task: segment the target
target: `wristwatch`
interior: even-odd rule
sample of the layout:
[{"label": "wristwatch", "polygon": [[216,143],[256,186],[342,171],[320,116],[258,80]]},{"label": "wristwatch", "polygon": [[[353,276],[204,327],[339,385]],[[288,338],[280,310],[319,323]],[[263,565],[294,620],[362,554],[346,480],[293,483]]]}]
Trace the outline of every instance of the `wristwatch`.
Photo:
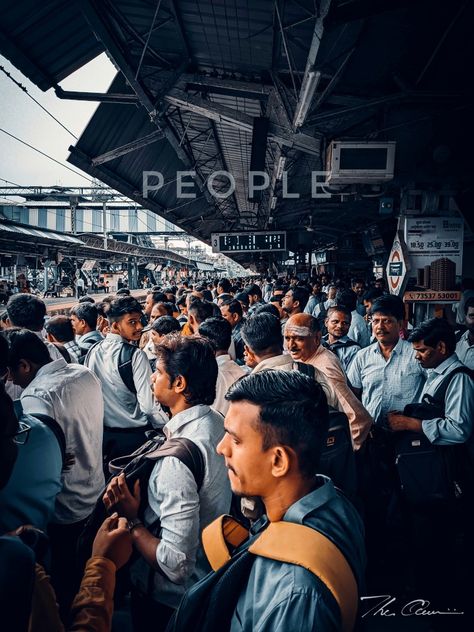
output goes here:
[{"label": "wristwatch", "polygon": [[131,533],[136,527],[143,525],[142,521],[138,518],[134,518],[131,520],[129,520],[127,524],[129,532]]}]

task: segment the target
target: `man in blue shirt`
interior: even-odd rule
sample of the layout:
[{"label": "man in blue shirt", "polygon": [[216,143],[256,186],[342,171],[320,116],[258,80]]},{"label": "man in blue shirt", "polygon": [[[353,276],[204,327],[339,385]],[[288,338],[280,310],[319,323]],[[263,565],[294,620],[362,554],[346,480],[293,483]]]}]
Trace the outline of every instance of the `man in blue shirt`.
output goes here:
[{"label": "man in blue shirt", "polygon": [[[226,396],[231,404],[224,423],[226,434],[216,449],[225,459],[232,491],[239,496],[259,496],[264,503],[266,515],[252,527],[253,534],[263,531],[270,522],[285,521],[307,526],[325,535],[338,547],[350,566],[361,592],[365,561],[363,527],[361,519],[352,504],[337,491],[330,480],[316,474],[319,457],[327,435],[328,410],[325,396],[320,385],[300,372],[272,371],[268,370],[245,377],[233,385]],[[321,579],[303,567],[256,555],[247,581],[241,589],[230,625],[230,631],[264,632],[278,630],[335,631],[341,628],[341,614],[335,599]],[[283,550],[286,542],[280,542]]]},{"label": "man in blue shirt", "polygon": [[[424,434],[434,445],[448,445],[464,443],[472,444],[474,417],[474,384],[470,374],[459,372],[452,377],[446,392],[444,416],[431,419],[422,420],[395,412],[388,415],[390,428],[394,431],[408,430]],[[428,370],[428,376],[420,398],[427,394],[433,396],[446,378],[454,371],[465,366],[458,358],[455,352],[456,345],[455,332],[446,320],[434,318],[424,322],[412,331],[409,339],[416,353],[415,358],[423,368]]]}]

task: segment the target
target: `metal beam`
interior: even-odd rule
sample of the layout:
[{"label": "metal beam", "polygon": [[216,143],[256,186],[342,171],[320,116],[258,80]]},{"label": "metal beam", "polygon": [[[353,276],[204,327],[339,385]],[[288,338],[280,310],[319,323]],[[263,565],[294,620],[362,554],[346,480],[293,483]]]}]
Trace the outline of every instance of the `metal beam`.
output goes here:
[{"label": "metal beam", "polygon": [[139,149],[164,138],[164,133],[160,129],[146,136],[126,144],[104,153],[92,159],[93,166],[99,165]]},{"label": "metal beam", "polygon": [[70,91],[63,90],[59,85],[55,85],[55,93],[58,98],[66,100],[87,101],[93,101],[109,103],[119,103],[124,104],[137,105],[138,99],[135,94],[95,93],[97,92]]},{"label": "metal beam", "polygon": [[196,74],[183,74],[182,79],[189,83],[198,85],[209,88],[224,89],[237,92],[242,91],[250,93],[254,93],[263,97],[270,95],[273,89],[271,86],[254,82],[242,81],[235,79],[226,79],[218,77],[213,77]]},{"label": "metal beam", "polygon": [[[207,101],[199,97],[189,95],[181,90],[173,89],[170,93],[165,96],[164,100],[182,110],[194,112],[206,118],[244,130],[251,134],[253,126],[253,118],[244,113],[229,107]],[[320,144],[318,140],[308,135],[300,133],[296,133],[286,127],[270,122],[268,135],[270,139],[280,143],[284,145],[310,154],[319,156],[320,152]]]},{"label": "metal beam", "polygon": [[293,121],[293,129],[303,125],[310,108],[312,100],[320,75],[315,73],[315,65],[324,30],[324,20],[329,11],[331,0],[322,0],[319,4],[318,16],[315,22],[311,44],[309,50],[303,78],[295,110]]}]

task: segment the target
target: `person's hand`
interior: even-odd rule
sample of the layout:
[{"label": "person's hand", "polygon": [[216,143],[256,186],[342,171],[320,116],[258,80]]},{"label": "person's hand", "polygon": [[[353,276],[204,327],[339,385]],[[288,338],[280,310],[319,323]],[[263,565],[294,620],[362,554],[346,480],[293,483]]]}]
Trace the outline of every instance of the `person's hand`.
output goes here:
[{"label": "person's hand", "polygon": [[117,570],[124,566],[129,559],[133,549],[132,544],[131,535],[128,529],[127,521],[124,517],[119,518],[117,513],[115,513],[103,522],[97,533],[93,543],[92,556],[97,556],[104,557],[112,561],[115,565]]},{"label": "person's hand", "polygon": [[125,475],[123,473],[111,480],[103,497],[104,504],[107,510],[114,508],[119,514],[131,520],[137,517],[140,503],[140,487],[138,478],[134,485],[133,496],[130,492],[126,481]]},{"label": "person's hand", "polygon": [[416,432],[422,432],[422,424],[420,420],[412,417],[409,417],[397,412],[391,412],[387,415],[389,427],[393,431],[397,431],[410,430]]}]

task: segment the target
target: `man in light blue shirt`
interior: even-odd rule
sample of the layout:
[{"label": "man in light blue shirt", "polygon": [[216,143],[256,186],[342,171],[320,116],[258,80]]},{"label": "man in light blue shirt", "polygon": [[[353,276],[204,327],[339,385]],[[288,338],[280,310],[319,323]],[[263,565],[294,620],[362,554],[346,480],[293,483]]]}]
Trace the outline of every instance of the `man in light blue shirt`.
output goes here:
[{"label": "man in light blue shirt", "polygon": [[352,318],[350,310],[343,306],[335,306],[328,309],[327,316],[325,323],[328,333],[322,339],[322,344],[337,356],[346,374],[353,358],[361,348],[360,345],[350,338],[348,334]]},{"label": "man in light blue shirt", "polygon": [[419,401],[426,375],[420,364],[416,362],[411,344],[399,337],[403,322],[403,301],[394,295],[386,295],[374,302],[371,310],[373,331],[376,342],[358,352],[352,361],[347,376],[352,388],[361,399],[364,406],[372,416],[376,425],[387,426],[387,416],[389,412],[402,410],[408,404]]},{"label": "man in light blue shirt", "polygon": [[[449,445],[469,442],[472,445],[472,433],[474,421],[474,383],[472,377],[467,372],[458,372],[451,377],[445,396],[444,416],[422,420],[395,413],[389,415],[390,428],[395,431],[408,430],[416,432],[423,432],[430,442],[436,445]],[[409,339],[416,353],[416,359],[424,369],[428,369],[428,376],[422,392],[420,402],[425,394],[434,396],[437,390],[450,374],[461,368],[466,368],[459,360],[455,352],[456,341],[453,328],[443,319],[433,318],[423,323],[412,331]]]},{"label": "man in light blue shirt", "polygon": [[[259,496],[264,503],[266,515],[252,527],[252,536],[265,530],[270,522],[284,521],[306,526],[328,537],[338,548],[348,563],[360,592],[363,588],[363,577],[365,562],[363,524],[353,505],[335,489],[330,479],[317,475],[319,456],[326,438],[328,425],[328,409],[325,395],[317,382],[297,371],[277,371],[267,370],[244,377],[230,388],[227,397],[231,405],[225,419],[225,435],[218,447],[218,452],[224,457],[233,493],[242,496]],[[235,632],[266,632],[299,630],[324,632],[341,630],[341,612],[334,596],[320,578],[302,566],[256,555],[245,583],[234,588],[238,591],[236,606],[229,624],[224,624],[218,607],[212,612],[212,605],[203,615],[209,628]],[[281,541],[281,549],[285,550],[285,542]],[[229,591],[233,587],[229,577]]]}]

